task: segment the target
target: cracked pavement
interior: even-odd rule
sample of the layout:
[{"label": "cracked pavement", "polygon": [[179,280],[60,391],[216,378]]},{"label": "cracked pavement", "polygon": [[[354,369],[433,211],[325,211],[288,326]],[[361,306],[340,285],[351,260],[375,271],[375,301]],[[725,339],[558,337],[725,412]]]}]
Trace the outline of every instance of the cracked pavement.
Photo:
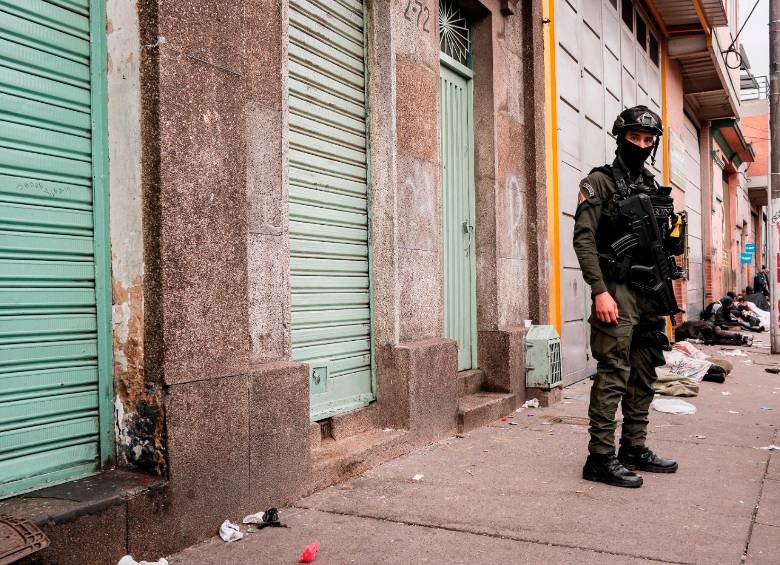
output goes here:
[{"label": "cracked pavement", "polygon": [[[314,541],[321,543],[316,564],[362,563],[597,564],[780,564],[780,453],[758,449],[780,441],[780,376],[764,372],[765,365],[778,366],[777,357],[769,355],[764,333],[746,357],[727,357],[736,368],[725,384],[702,382],[700,395],[686,400],[698,407],[695,416],[672,415],[651,411],[648,445],[662,455],[677,458],[681,470],[672,476],[644,473],[645,483],[641,489],[621,489],[582,480],[580,474],[586,453],[587,427],[578,420],[586,415],[589,380],[564,389],[564,402],[547,409],[520,410],[505,422],[499,421],[459,438],[450,438],[380,466],[360,476],[310,496],[279,512],[289,529],[273,528],[251,533],[237,543],[225,544],[217,537],[170,557],[171,564],[258,564],[295,563],[304,546]],[[716,354],[730,348],[701,348]],[[550,416],[571,416],[558,422]],[[410,478],[422,473],[419,482]]]}]

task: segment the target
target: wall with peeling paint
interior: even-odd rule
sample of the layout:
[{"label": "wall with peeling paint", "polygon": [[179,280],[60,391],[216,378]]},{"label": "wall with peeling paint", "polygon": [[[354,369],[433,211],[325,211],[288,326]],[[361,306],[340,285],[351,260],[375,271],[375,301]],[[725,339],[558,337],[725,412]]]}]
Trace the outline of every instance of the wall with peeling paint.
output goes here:
[{"label": "wall with peeling paint", "polygon": [[114,359],[116,446],[118,462],[159,470],[163,464],[161,435],[163,427],[157,386],[145,382],[143,352],[144,306],[143,302],[144,258],[142,225],[140,95],[141,84],[139,71],[141,46],[138,15],[135,2],[107,0],[108,96],[110,224],[112,267],[113,355]]}]

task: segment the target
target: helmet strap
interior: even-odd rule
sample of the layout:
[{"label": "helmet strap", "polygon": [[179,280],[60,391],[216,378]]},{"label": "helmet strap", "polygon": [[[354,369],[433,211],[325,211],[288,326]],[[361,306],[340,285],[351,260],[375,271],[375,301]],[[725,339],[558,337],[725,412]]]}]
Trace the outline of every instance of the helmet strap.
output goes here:
[{"label": "helmet strap", "polygon": [[651,156],[651,161],[652,165],[655,165],[656,161],[656,157],[657,151],[659,146],[660,136],[657,136],[655,140],[653,150]]}]

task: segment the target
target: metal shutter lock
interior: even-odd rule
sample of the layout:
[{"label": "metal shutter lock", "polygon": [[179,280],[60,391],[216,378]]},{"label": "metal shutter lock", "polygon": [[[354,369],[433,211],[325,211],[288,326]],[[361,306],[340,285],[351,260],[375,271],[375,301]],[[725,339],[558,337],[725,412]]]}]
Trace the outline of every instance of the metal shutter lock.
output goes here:
[{"label": "metal shutter lock", "polygon": [[549,325],[535,325],[530,327],[526,335],[524,347],[526,374],[526,387],[533,388],[550,389],[562,384],[561,352],[561,344],[560,339],[554,327]]},{"label": "metal shutter lock", "polygon": [[311,389],[311,394],[319,394],[327,392],[328,369],[326,367],[316,367],[312,368],[310,385]]}]

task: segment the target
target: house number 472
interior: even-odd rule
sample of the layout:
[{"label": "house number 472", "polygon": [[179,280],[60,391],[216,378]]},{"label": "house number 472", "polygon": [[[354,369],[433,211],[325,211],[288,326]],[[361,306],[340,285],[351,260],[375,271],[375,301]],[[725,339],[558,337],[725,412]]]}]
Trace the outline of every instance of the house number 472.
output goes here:
[{"label": "house number 472", "polygon": [[424,32],[429,32],[430,11],[428,7],[423,5],[423,3],[419,0],[407,0],[407,3],[404,14],[405,18],[410,22],[415,21],[417,27],[421,28]]}]

